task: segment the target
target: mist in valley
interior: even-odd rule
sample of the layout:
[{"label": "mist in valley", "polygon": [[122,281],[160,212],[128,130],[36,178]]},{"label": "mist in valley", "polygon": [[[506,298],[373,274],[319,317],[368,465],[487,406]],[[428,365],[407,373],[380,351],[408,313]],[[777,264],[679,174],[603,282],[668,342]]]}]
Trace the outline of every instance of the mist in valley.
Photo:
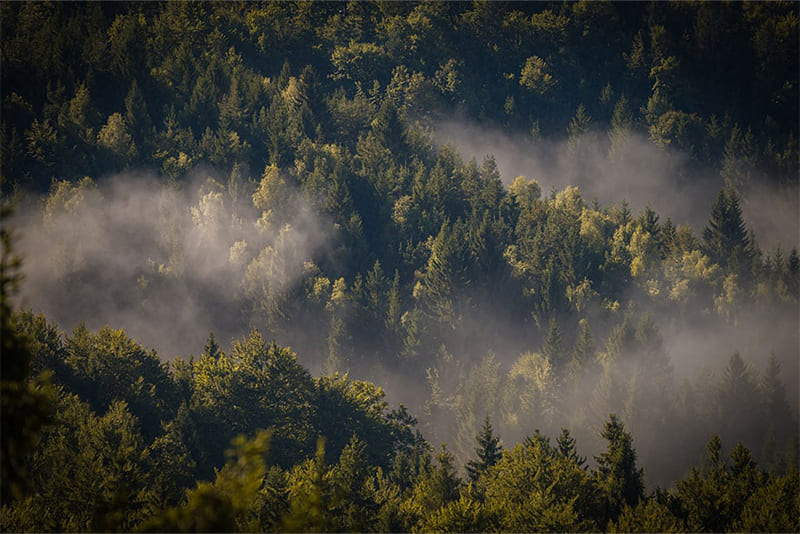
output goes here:
[{"label": "mist in valley", "polygon": [[[318,266],[340,243],[337,226],[313,208],[315,202],[268,167],[262,181],[237,174],[229,178],[210,168],[197,169],[178,184],[167,182],[152,174],[130,172],[89,183],[55,185],[46,201],[30,197],[21,203],[13,223],[20,236],[19,248],[26,262],[21,306],[43,312],[68,332],[80,322],[94,330],[106,325],[124,329],[143,346],[155,348],[163,360],[198,355],[212,330],[224,349],[253,328],[298,352],[299,361],[316,375],[337,370],[382,386],[390,403],[409,406],[427,440],[452,444],[461,463],[469,459],[484,415],[489,416],[508,447],[539,429],[554,440],[563,426],[571,430],[589,461],[604,448],[598,432],[609,412],[621,414],[628,424],[650,484],[668,485],[701,459],[704,443],[716,432],[760,446],[765,428],[737,428],[726,433],[722,428],[686,425],[694,419],[720,424],[724,413],[702,414],[722,386],[731,355],[740,352],[757,385],[771,355],[776,357],[796,423],[798,404],[798,311],[795,305],[744,310],[735,321],[724,321],[709,308],[683,317],[661,312],[638,293],[621,299],[622,308],[611,315],[596,302],[579,315],[590,327],[597,361],[568,379],[541,357],[549,324],[523,318],[500,295],[466,291],[457,334],[447,330],[435,335],[448,342],[441,352],[420,354],[409,362],[393,354],[363,354],[338,368],[331,367],[324,335],[312,325],[329,325],[326,314],[290,316],[280,312],[283,300],[319,278]],[[647,205],[677,225],[688,224],[700,236],[721,180],[708,173],[690,175],[685,154],[656,147],[634,133],[612,159],[600,134],[586,135],[576,145],[513,138],[469,124],[444,123],[435,129],[435,140],[453,145],[466,157],[493,156],[506,186],[518,174],[536,179],[544,193],[577,184],[587,203],[596,198],[601,208],[626,198],[635,216]],[[789,249],[797,243],[797,200],[762,188],[743,201],[746,210],[762,214],[752,226],[759,243],[761,230],[770,236],[763,242]],[[610,355],[608,334],[629,312],[632,329],[644,312],[654,329],[652,339]],[[582,326],[574,316],[559,317],[563,352],[571,355]],[[696,406],[675,407],[679,399],[696,399]],[[281,199],[268,206],[270,194]]]}]

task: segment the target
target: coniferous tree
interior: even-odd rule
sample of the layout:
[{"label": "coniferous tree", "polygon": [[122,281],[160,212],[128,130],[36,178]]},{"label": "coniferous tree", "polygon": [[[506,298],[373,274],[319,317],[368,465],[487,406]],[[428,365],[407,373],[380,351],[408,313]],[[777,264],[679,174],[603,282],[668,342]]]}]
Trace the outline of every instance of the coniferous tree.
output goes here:
[{"label": "coniferous tree", "polygon": [[468,461],[465,467],[471,481],[476,481],[480,476],[484,472],[501,458],[502,454],[502,446],[499,445],[500,440],[499,436],[495,436],[489,417],[486,416],[481,432],[476,437],[478,446],[475,450],[478,459]]},{"label": "coniferous tree", "polygon": [[561,331],[555,318],[554,317],[550,320],[547,334],[542,347],[542,355],[545,356],[555,370],[560,373],[567,361],[567,354],[563,346],[563,340]]},{"label": "coniferous tree", "polygon": [[[137,311],[209,304],[195,289],[212,284],[247,324],[266,323],[272,335],[298,345],[312,369],[341,370],[418,382],[429,372],[429,398],[411,395],[431,428],[456,431],[457,451],[471,456],[475,434],[500,452],[495,433],[479,434],[479,413],[497,404],[504,427],[557,429],[568,421],[582,437],[610,411],[623,410],[652,478],[671,480],[699,448],[698,434],[714,431],[754,449],[734,448],[727,466],[718,449],[712,467],[690,475],[676,491],[642,500],[626,499],[636,471],[630,439],[615,438],[593,476],[565,430],[554,444],[539,430],[486,469],[478,449],[479,483],[461,494],[453,457],[443,452],[437,466],[423,438],[412,441],[408,414],[388,413],[379,387],[344,377],[313,378],[288,353],[253,336],[225,353],[210,333],[200,357],[166,362],[119,331],[78,329],[67,337],[40,315],[13,312],[2,301],[2,456],[0,524],[7,530],[125,529],[267,531],[278,529],[506,531],[673,530],[799,531],[798,489],[795,403],[784,397],[796,387],[773,360],[760,378],[737,354],[720,379],[696,378],[676,400],[666,351],[680,345],[639,320],[655,308],[671,334],[686,324],[714,330],[718,314],[751,328],[744,310],[793,315],[800,291],[798,252],[763,255],[741,212],[766,179],[790,187],[797,183],[797,9],[791,2],[761,5],[569,3],[563,6],[444,3],[353,2],[348,3],[156,3],[143,7],[27,2],[1,3],[0,194],[46,189],[54,175],[70,194],[45,206],[44,242],[29,225],[32,294],[45,294],[60,316],[95,324],[109,313],[81,316],[74,306],[98,295]],[[538,138],[569,136],[564,169],[578,178],[597,171],[589,193],[605,192],[606,166],[590,169],[597,139],[607,143],[611,168],[622,177],[649,161],[648,142],[666,149],[657,158],[679,177],[696,168],[715,165],[725,183],[701,239],[687,226],[661,225],[652,208],[633,218],[629,208],[586,203],[572,186],[542,200],[537,182],[520,177],[506,191],[494,158],[465,163],[448,141],[462,146],[470,131],[430,131],[447,116],[501,126]],[[202,245],[216,245],[195,265],[180,228],[194,218],[164,199],[192,194],[190,170],[207,166],[231,179],[202,200],[219,199],[218,217],[203,227]],[[71,187],[85,175],[102,176],[102,191],[133,183],[133,192],[155,193],[143,227],[133,204],[116,211],[113,193],[99,225],[87,190]],[[224,468],[230,437],[274,427],[267,475],[260,450]],[[467,375],[471,362],[491,351],[524,353],[504,375],[494,363]],[[47,369],[59,388],[55,416],[36,444],[50,389],[32,377]],[[166,188],[141,183],[138,171],[120,181],[109,172],[160,166]],[[124,257],[122,288],[99,285],[116,279],[106,259]],[[41,284],[49,262],[34,262],[44,253],[67,275]],[[183,504],[171,522],[142,523],[144,517]],[[112,241],[130,244],[125,255],[88,253]],[[325,435],[329,457],[310,462],[316,435]],[[101,239],[124,212],[125,240]],[[13,256],[3,250],[2,284],[7,287]],[[217,322],[219,314],[191,313],[179,315]],[[35,491],[19,493],[23,470]],[[652,428],[681,428],[667,440]],[[247,176],[271,162],[260,182]],[[607,141],[591,130],[609,126]],[[775,474],[759,472],[756,456]]]},{"label": "coniferous tree", "polygon": [[217,359],[224,355],[224,354],[215,339],[214,333],[209,331],[209,335],[207,339],[203,349],[202,356],[210,357],[216,359]]},{"label": "coniferous tree", "polygon": [[557,440],[557,449],[560,455],[563,457],[573,461],[580,467],[584,467],[586,459],[586,457],[578,455],[576,447],[576,441],[567,428],[563,428]]},{"label": "coniferous tree", "polygon": [[595,347],[590,327],[587,319],[580,319],[578,333],[573,350],[570,363],[572,368],[572,372],[576,372],[584,366],[591,362],[594,357]]},{"label": "coniferous tree", "polygon": [[727,441],[738,442],[746,439],[753,426],[763,433],[764,418],[760,413],[760,407],[750,400],[758,397],[758,384],[752,368],[742,358],[737,351],[730,357],[719,388],[717,399],[717,414],[722,436]]},{"label": "coniferous tree", "polygon": [[29,372],[32,356],[29,338],[18,331],[18,322],[12,311],[12,299],[17,290],[21,276],[18,272],[22,261],[14,252],[11,233],[6,223],[11,214],[11,208],[4,201],[0,206],[0,244],[2,251],[0,262],[0,333],[2,377],[0,381],[0,477],[0,488],[4,501],[21,497],[30,489],[27,482],[26,456],[37,442],[44,425],[48,422],[51,416],[50,412],[55,399],[47,377],[43,375],[32,381]]},{"label": "coniferous tree", "polygon": [[624,425],[615,414],[611,414],[605,425],[601,435],[608,443],[606,451],[595,457],[597,464],[595,475],[598,486],[602,494],[602,501],[606,521],[616,520],[625,506],[636,506],[644,497],[644,487],[643,470],[636,465],[636,452],[632,445],[631,435],[626,431]]},{"label": "coniferous tree", "polygon": [[129,128],[132,136],[137,145],[142,146],[146,143],[149,143],[153,127],[152,121],[147,106],[145,99],[135,78],[131,84],[129,91],[125,99],[125,122]]},{"label": "coniferous tree", "polygon": [[733,190],[721,189],[713,205],[709,222],[703,233],[706,251],[710,258],[721,266],[728,273],[741,275],[749,271],[752,259],[751,242],[743,218],[738,196]]}]

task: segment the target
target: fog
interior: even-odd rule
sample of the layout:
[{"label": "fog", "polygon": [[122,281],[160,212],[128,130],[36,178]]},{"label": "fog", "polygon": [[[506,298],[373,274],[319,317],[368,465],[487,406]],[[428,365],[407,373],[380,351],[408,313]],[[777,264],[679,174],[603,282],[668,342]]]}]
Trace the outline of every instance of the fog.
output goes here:
[{"label": "fog", "polygon": [[247,298],[279,294],[294,286],[303,275],[304,263],[325,247],[329,225],[316,215],[298,192],[291,193],[283,205],[287,218],[271,225],[262,223],[249,197],[255,184],[251,184],[245,198],[236,198],[214,178],[213,169],[198,169],[180,185],[166,184],[155,175],[132,172],[103,178],[96,187],[65,188],[58,201],[47,204],[31,197],[20,205],[11,224],[19,237],[18,248],[24,260],[20,306],[44,313],[68,331],[83,321],[92,330],[107,326],[125,329],[129,335],[145,346],[155,348],[163,359],[200,353],[210,330],[224,346],[253,326],[253,313],[241,304]]},{"label": "fog", "polygon": [[[613,377],[596,368],[576,380],[577,387],[568,392],[560,387],[561,398],[556,402],[559,416],[548,419],[546,410],[527,422],[503,422],[503,408],[492,405],[489,385],[482,388],[483,410],[493,417],[506,445],[513,445],[538,427],[554,440],[561,427],[568,427],[578,439],[579,451],[591,458],[606,446],[599,437],[602,422],[611,410],[621,415],[631,431],[651,488],[656,484],[665,486],[684,474],[689,465],[701,462],[705,443],[713,433],[720,433],[728,448],[738,439],[757,449],[763,444],[765,428],[743,417],[735,431],[709,411],[724,380],[726,368],[733,353],[740,353],[758,385],[771,355],[776,356],[794,419],[786,421],[787,431],[797,433],[797,414],[800,397],[800,310],[794,305],[742,309],[734,322],[719,319],[712,309],[679,317],[663,313],[641,296],[630,295],[621,301],[633,302],[635,309],[646,310],[659,332],[659,352],[671,378],[665,389],[656,383],[656,370],[651,376],[632,359],[614,361],[612,375],[629,377],[640,391],[614,391]],[[437,143],[453,145],[464,157],[480,161],[487,155],[493,156],[506,186],[518,175],[536,179],[544,193],[577,185],[587,203],[596,200],[605,208],[626,199],[635,215],[648,205],[656,211],[662,223],[669,217],[675,225],[688,224],[699,238],[708,222],[712,204],[724,182],[716,171],[699,167],[687,155],[669,148],[657,147],[640,134],[631,132],[612,150],[607,134],[593,130],[572,142],[535,139],[462,120],[441,121],[432,130]],[[797,184],[779,187],[762,175],[758,181],[743,188],[741,204],[746,224],[752,229],[763,253],[773,253],[779,246],[786,253],[800,244],[800,201]],[[542,328],[531,340],[532,324],[518,326],[528,346],[502,340],[520,338],[499,336],[491,352],[501,384],[523,351],[540,351],[545,332]],[[435,437],[449,442],[462,438],[458,454],[463,460],[472,452],[464,438],[470,434],[443,414],[431,426]],[[681,408],[675,406],[679,389],[693,389],[697,405]],[[577,325],[561,324],[565,344],[571,351]],[[594,342],[599,352],[605,351],[605,328],[594,331]],[[477,325],[497,322],[479,313],[467,321]],[[594,327],[604,324],[601,313],[587,312]],[[682,410],[697,414],[697,421],[674,418]],[[481,420],[463,421],[475,436]],[[454,403],[463,402],[464,388],[456,385]],[[630,417],[633,398],[644,416]],[[477,362],[466,374],[487,372]],[[705,413],[707,428],[698,422]]]},{"label": "fog", "polygon": [[[155,348],[163,359],[199,354],[210,330],[224,347],[255,325],[267,337],[298,349],[300,362],[317,374],[326,355],[304,351],[310,337],[323,339],[328,333],[295,323],[280,331],[263,330],[280,308],[282,296],[296,289],[314,262],[337,246],[337,227],[312,209],[313,201],[289,185],[275,210],[265,214],[252,206],[258,181],[223,186],[227,179],[209,168],[200,168],[175,186],[152,174],[133,172],[101,178],[96,187],[65,187],[47,203],[31,197],[19,205],[12,223],[25,264],[21,306],[43,312],[67,331],[83,321],[92,331],[106,325],[122,329],[146,347]],[[619,359],[612,374],[597,367],[576,380],[577,388],[561,391],[555,376],[532,356],[520,361],[521,354],[540,352],[547,326],[532,321],[512,322],[500,295],[474,295],[461,319],[459,332],[470,332],[469,339],[448,337],[447,354],[425,354],[405,372],[383,364],[350,370],[353,376],[372,379],[387,391],[389,401],[410,406],[426,436],[434,442],[447,441],[463,463],[474,446],[472,440],[485,414],[491,415],[507,447],[539,428],[555,438],[561,426],[570,428],[578,439],[579,452],[590,457],[602,450],[599,429],[610,411],[627,414],[633,398],[643,413],[628,422],[650,483],[665,483],[695,462],[715,428],[687,428],[683,420],[670,419],[677,389],[683,382],[700,389],[699,376],[712,376],[718,382],[732,354],[737,351],[759,373],[772,353],[779,360],[790,404],[797,411],[800,344],[797,307],[744,310],[734,324],[717,318],[712,311],[678,318],[649,311],[661,337],[659,356],[671,371],[671,384],[658,390],[645,367]],[[650,205],[662,218],[702,231],[722,180],[712,172],[693,170],[688,157],[674,150],[658,148],[634,133],[609,158],[607,138],[594,132],[571,144],[517,137],[465,123],[447,122],[434,128],[436,142],[452,144],[467,158],[493,154],[506,186],[519,174],[536,179],[544,192],[578,184],[585,199],[609,206],[627,199],[634,214]],[[757,186],[742,201],[745,217],[766,252],[778,246],[787,251],[798,244],[798,202],[796,191]],[[587,313],[598,352],[604,352],[608,330],[623,319],[624,310],[611,317],[596,304]],[[558,401],[535,397],[536,380],[543,380],[561,395]],[[564,349],[571,352],[579,324],[563,322]],[[434,384],[441,388],[443,410],[431,411],[426,401]],[[614,392],[614,380],[622,376],[638,384],[636,391]],[[528,419],[517,419],[510,407],[529,402]],[[511,398],[514,383],[523,385],[517,398]],[[648,301],[640,301],[637,309],[651,309]]]},{"label": "fog", "polygon": [[[432,129],[434,138],[438,143],[454,145],[465,158],[474,157],[480,162],[486,155],[493,155],[505,184],[509,185],[519,175],[535,179],[545,195],[553,188],[560,190],[567,186],[578,186],[587,202],[597,199],[601,205],[608,206],[626,200],[635,214],[648,205],[658,213],[662,222],[669,218],[676,224],[689,224],[699,235],[707,224],[710,210],[723,181],[716,170],[697,167],[686,154],[668,147],[657,147],[639,132],[631,131],[614,143],[613,151],[606,132],[590,131],[572,143],[565,140],[535,139],[530,136],[512,133],[464,120],[438,122]],[[762,179],[743,192],[742,207],[745,218],[765,251],[779,247],[788,250],[800,246],[800,190],[797,185],[777,187]]]}]

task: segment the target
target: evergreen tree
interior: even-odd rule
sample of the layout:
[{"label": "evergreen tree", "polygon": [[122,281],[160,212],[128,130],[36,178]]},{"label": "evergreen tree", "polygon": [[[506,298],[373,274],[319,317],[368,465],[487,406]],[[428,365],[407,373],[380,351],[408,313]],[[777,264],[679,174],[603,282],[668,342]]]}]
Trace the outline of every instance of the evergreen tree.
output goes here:
[{"label": "evergreen tree", "polygon": [[17,290],[21,276],[19,272],[22,260],[14,252],[11,233],[6,223],[11,214],[11,208],[4,200],[0,205],[0,242],[3,251],[0,260],[0,333],[2,378],[0,378],[0,488],[4,503],[23,496],[29,489],[26,457],[38,441],[44,425],[49,422],[53,403],[55,399],[46,375],[41,375],[34,380],[28,375],[32,357],[30,339],[18,330],[18,322],[12,312],[12,299]]},{"label": "evergreen tree", "polygon": [[462,222],[454,224],[444,223],[434,241],[426,267],[414,289],[413,294],[420,307],[429,317],[443,325],[454,327],[460,317],[459,302],[460,291],[466,282],[465,275],[468,268],[466,244],[463,240]]},{"label": "evergreen tree", "polygon": [[338,525],[335,530],[353,532],[369,532],[375,530],[375,521],[378,510],[378,504],[375,500],[373,474],[374,468],[368,464],[366,456],[366,444],[354,434],[347,446],[343,449],[338,464],[332,468],[332,486],[334,499],[338,506],[336,512]]},{"label": "evergreen tree", "polygon": [[551,317],[549,324],[548,331],[541,350],[543,355],[551,364],[554,370],[560,373],[567,361],[567,354],[563,347],[563,341],[561,331],[555,318]]},{"label": "evergreen tree", "polygon": [[743,218],[737,194],[732,190],[721,189],[713,205],[708,225],[703,232],[706,252],[712,260],[721,266],[726,272],[741,275],[748,273],[752,264],[752,252],[750,240]]},{"label": "evergreen tree", "polygon": [[594,357],[595,347],[588,321],[586,318],[580,320],[578,333],[573,350],[570,364],[574,373],[592,361]]},{"label": "evergreen tree", "polygon": [[209,332],[209,335],[206,341],[203,349],[202,356],[217,359],[224,355],[224,353],[216,342],[215,337],[213,332]]},{"label": "evergreen tree", "polygon": [[125,99],[125,113],[124,118],[136,144],[140,146],[144,146],[150,142],[151,135],[153,131],[153,124],[148,110],[146,101],[135,78],[131,84],[129,91]]},{"label": "evergreen tree", "polygon": [[572,436],[568,429],[563,428],[557,440],[557,448],[558,452],[562,457],[575,462],[578,466],[583,468],[585,464],[586,458],[577,454],[576,441]]},{"label": "evergreen tree", "polygon": [[632,445],[632,438],[615,414],[611,414],[601,434],[608,444],[606,451],[595,457],[597,465],[595,471],[595,478],[602,495],[602,502],[605,521],[615,521],[625,506],[635,507],[644,497],[644,487],[643,470],[636,465],[636,452]]},{"label": "evergreen tree", "polygon": [[[767,413],[775,424],[780,424],[779,421],[789,421],[791,416],[791,410],[786,397],[785,387],[780,378],[780,373],[781,367],[774,353],[769,357],[767,368],[764,376],[762,390],[765,397],[765,401],[767,409]],[[791,425],[786,425],[788,429]]]},{"label": "evergreen tree", "polygon": [[502,446],[499,445],[500,438],[495,435],[489,418],[487,414],[481,431],[476,437],[478,447],[474,450],[477,456],[477,460],[470,460],[466,465],[466,470],[471,481],[476,481],[480,476],[484,472],[501,458],[502,454]]},{"label": "evergreen tree", "polygon": [[570,121],[567,131],[569,140],[570,147],[574,147],[579,141],[581,136],[587,132],[591,125],[592,118],[587,113],[583,104],[580,104],[576,110],[574,117]]},{"label": "evergreen tree", "polygon": [[758,383],[751,366],[744,362],[739,353],[735,352],[730,358],[722,378],[717,395],[716,404],[718,418],[722,437],[727,441],[735,442],[746,441],[750,433],[755,429],[760,433],[765,431],[764,426],[766,422],[761,411],[761,407],[751,399],[759,398]]}]

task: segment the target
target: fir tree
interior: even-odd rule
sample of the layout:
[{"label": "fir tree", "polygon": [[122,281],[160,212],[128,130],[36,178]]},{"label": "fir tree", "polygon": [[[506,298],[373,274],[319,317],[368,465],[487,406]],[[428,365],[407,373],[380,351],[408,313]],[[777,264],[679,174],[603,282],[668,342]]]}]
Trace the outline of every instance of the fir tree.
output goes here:
[{"label": "fir tree", "polygon": [[644,491],[643,470],[636,466],[636,452],[633,447],[631,435],[626,431],[624,425],[615,414],[611,414],[605,425],[601,435],[608,443],[607,450],[595,458],[597,465],[595,473],[598,487],[601,491],[606,521],[615,520],[626,506],[635,507],[644,497]]},{"label": "fir tree", "polygon": [[706,251],[711,259],[725,269],[726,273],[742,274],[751,266],[753,250],[749,235],[743,219],[738,197],[734,191],[722,189],[718,194],[717,198],[712,208],[709,224],[705,229],[703,234]]},{"label": "fir tree", "polygon": [[561,434],[557,440],[557,445],[558,453],[563,457],[572,460],[580,467],[584,467],[586,459],[585,457],[578,455],[576,448],[576,440],[572,436],[568,429],[562,428]]},{"label": "fir tree", "polygon": [[220,347],[215,340],[215,336],[213,332],[209,332],[209,335],[204,346],[202,355],[216,359],[217,359],[224,354]]},{"label": "fir tree", "polygon": [[581,319],[579,323],[579,330],[572,353],[571,362],[572,372],[575,372],[591,361],[594,357],[595,347],[591,331],[587,319]]},{"label": "fir tree", "polygon": [[502,457],[502,446],[499,445],[500,438],[495,435],[487,414],[481,431],[476,437],[478,446],[475,450],[478,459],[469,461],[466,465],[467,472],[471,481],[476,481],[482,473],[497,462]]},{"label": "fir tree", "polygon": [[542,349],[542,355],[546,357],[553,367],[557,372],[561,370],[566,362],[566,354],[563,348],[563,341],[561,331],[555,318],[551,318],[548,330]]}]

